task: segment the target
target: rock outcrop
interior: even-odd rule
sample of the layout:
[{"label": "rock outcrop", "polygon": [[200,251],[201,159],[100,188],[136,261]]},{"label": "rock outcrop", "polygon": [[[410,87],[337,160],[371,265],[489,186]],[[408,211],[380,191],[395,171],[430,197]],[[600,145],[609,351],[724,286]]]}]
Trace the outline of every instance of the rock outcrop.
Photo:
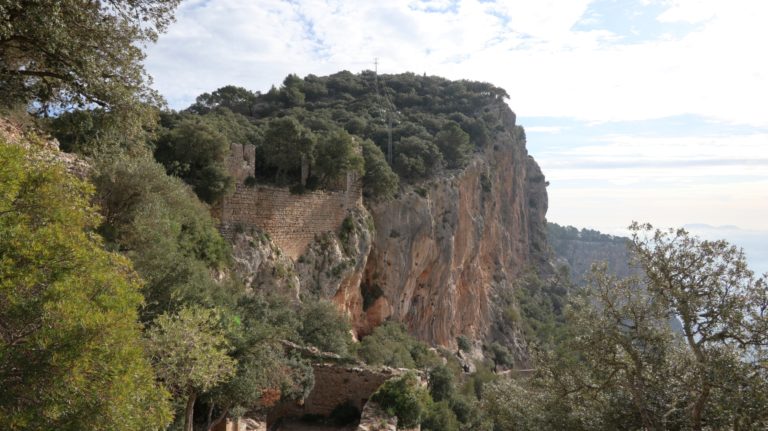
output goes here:
[{"label": "rock outcrop", "polygon": [[523,130],[515,125],[515,115],[506,107],[497,112],[504,127],[496,135],[495,140],[464,169],[414,187],[394,200],[376,205],[371,210],[376,228],[376,235],[361,289],[366,305],[367,326],[372,327],[387,319],[401,321],[419,338],[434,345],[455,347],[456,337],[463,335],[476,339],[497,338],[506,334],[507,342],[519,338],[514,328],[499,328],[499,296],[513,288],[512,283],[525,266],[543,264],[547,259],[545,214],[547,209],[546,181],[537,164],[527,153]]},{"label": "rock outcrop", "polygon": [[[492,105],[483,115],[496,117],[498,125],[492,143],[474,157],[465,169],[452,171],[407,188],[394,200],[370,204],[367,211],[358,200],[355,208],[347,208],[347,215],[335,231],[325,228],[323,233],[317,233],[298,258],[281,260],[273,246],[235,235],[235,258],[246,271],[250,286],[269,286],[259,281],[276,271],[299,284],[298,296],[331,299],[350,316],[356,335],[365,335],[387,319],[403,322],[415,336],[433,345],[456,348],[456,337],[463,335],[478,341],[499,340],[512,347],[519,359],[524,360],[526,347],[518,328],[509,327],[500,317],[516,278],[528,266],[541,267],[548,264],[549,253],[546,239],[547,184],[539,166],[527,152],[523,129],[515,125],[515,114],[505,105]],[[248,251],[253,244],[264,251]],[[276,270],[289,266],[290,271]]]}]

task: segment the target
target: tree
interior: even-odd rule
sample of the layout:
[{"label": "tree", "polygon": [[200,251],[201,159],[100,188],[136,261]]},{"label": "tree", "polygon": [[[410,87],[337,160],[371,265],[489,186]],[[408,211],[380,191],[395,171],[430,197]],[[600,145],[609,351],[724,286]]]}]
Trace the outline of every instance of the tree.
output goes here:
[{"label": "tree", "polygon": [[303,305],[301,312],[301,327],[299,335],[307,343],[318,348],[322,351],[335,353],[343,356],[348,354],[350,345],[352,341],[351,334],[351,326],[348,320],[331,301],[318,301]]},{"label": "tree", "polygon": [[141,48],[157,39],[159,33],[164,31],[173,20],[173,13],[180,0],[111,0],[105,1],[55,0],[33,0],[17,1],[5,0],[0,3],[0,18],[4,24],[0,26],[0,90],[4,103],[25,102],[37,102],[41,112],[47,112],[50,106],[86,106],[94,104],[111,109],[133,105],[139,102],[157,102],[160,98],[149,87],[149,79],[141,63],[145,56]]},{"label": "tree", "polygon": [[415,136],[410,136],[399,141],[395,144],[394,151],[395,154],[394,167],[400,176],[410,179],[418,179],[428,177],[434,173],[439,167],[442,157],[441,153],[435,144],[428,140]]},{"label": "tree", "polygon": [[425,344],[413,338],[402,324],[394,322],[386,322],[374,329],[373,333],[362,339],[357,353],[366,363],[374,365],[385,365],[398,368],[422,368],[436,366],[440,361],[436,354],[430,351]]},{"label": "tree", "polygon": [[219,129],[202,118],[183,118],[174,128],[162,134],[157,143],[155,154],[156,159],[165,166],[168,173],[183,179],[187,183],[191,185],[200,199],[208,203],[215,203],[231,190],[233,183],[224,162],[230,151],[229,140]]},{"label": "tree", "polygon": [[212,390],[206,397],[208,408],[208,430],[229,415],[236,416],[245,412],[260,411],[272,407],[281,399],[302,399],[307,397],[314,384],[314,377],[312,368],[308,361],[286,354],[282,340],[299,338],[297,333],[300,322],[287,298],[276,296],[248,295],[240,298],[232,314],[232,318],[228,327],[228,338],[234,348],[230,355],[237,360],[237,369],[235,377]]},{"label": "tree", "polygon": [[430,370],[429,377],[429,386],[430,394],[433,400],[438,401],[450,400],[455,391],[455,385],[453,373],[451,371],[446,365],[441,365]]},{"label": "tree", "polygon": [[397,416],[398,420],[398,427],[416,427],[422,420],[426,414],[431,402],[428,392],[420,386],[418,379],[413,373],[408,373],[402,376],[394,378],[387,381],[372,395],[371,400],[380,404],[389,414]]},{"label": "tree", "polygon": [[204,304],[210,306],[218,306],[234,301],[226,283],[217,283],[212,276],[212,272],[225,266],[229,260],[228,246],[216,229],[209,211],[180,179],[168,176],[162,166],[149,157],[132,157],[106,154],[94,159],[93,181],[96,186],[95,199],[103,216],[103,221],[99,229],[110,247],[121,252],[132,260],[135,268],[146,282],[144,293],[145,303],[142,309],[142,320],[146,322],[165,312],[174,312],[184,304]]},{"label": "tree", "polygon": [[298,172],[302,167],[302,163],[311,163],[314,157],[315,145],[315,137],[310,131],[306,129],[293,117],[283,117],[269,121],[264,140],[264,153],[267,164],[276,169],[276,178],[279,180],[284,178],[286,174]]},{"label": "tree", "polygon": [[96,207],[91,204],[93,186],[69,174],[47,154],[41,153],[34,141],[29,151],[0,142],[0,388],[0,415],[5,427],[14,430],[137,430],[165,428],[170,418],[167,393],[155,384],[155,376],[142,348],[136,310],[142,302],[141,282],[126,258],[104,250],[100,237],[94,232],[100,221]]},{"label": "tree", "polygon": [[457,123],[453,122],[449,122],[443,128],[435,137],[436,142],[441,152],[446,163],[449,168],[463,168],[467,163],[472,153],[473,148],[469,141],[469,134],[463,131]]},{"label": "tree", "polygon": [[164,314],[158,317],[146,333],[147,349],[152,358],[157,374],[174,396],[186,401],[184,417],[184,431],[193,431],[194,405],[199,394],[208,391],[220,383],[228,380],[235,374],[237,362],[227,354],[230,348],[215,311],[198,307],[185,307],[174,315]]},{"label": "tree", "polygon": [[119,150],[135,155],[145,155],[150,153],[150,142],[157,131],[158,110],[148,105],[142,105],[129,109],[120,109],[106,110],[102,108],[75,110],[65,112],[50,120],[48,131],[58,139],[62,150],[88,156],[94,156],[101,153]]},{"label": "tree", "polygon": [[[757,277],[748,269],[742,251],[724,241],[704,241],[691,236],[684,230],[655,230],[649,225],[632,224],[633,234],[630,248],[645,275],[621,280],[608,274],[605,265],[595,267],[586,287],[571,299],[566,315],[565,327],[568,332],[561,347],[543,354],[533,378],[507,392],[509,400],[489,406],[507,416],[538,429],[764,429],[768,424],[768,371],[766,367],[766,313],[768,309],[768,290],[764,276]],[[671,330],[670,317],[676,317],[682,324],[682,333]],[[542,409],[529,409],[531,402]],[[502,404],[511,405],[505,413]]]},{"label": "tree", "polygon": [[366,196],[371,198],[384,200],[393,198],[399,187],[399,179],[388,164],[381,149],[370,140],[367,139],[362,141],[362,152],[364,163],[363,191]]},{"label": "tree", "polygon": [[233,112],[243,115],[253,117],[255,114],[255,106],[257,102],[258,93],[254,93],[244,88],[230,85],[219,88],[211,93],[204,93],[196,98],[196,103],[189,107],[189,111],[199,114],[205,114],[219,107],[227,108]]},{"label": "tree", "polygon": [[331,184],[343,178],[348,173],[355,173],[362,176],[364,165],[364,161],[359,152],[358,146],[352,136],[342,129],[335,129],[335,130],[321,134],[317,142],[316,150],[315,167],[323,183]]},{"label": "tree", "polygon": [[[633,232],[630,248],[637,257],[637,261],[648,278],[648,290],[658,302],[681,321],[686,347],[692,355],[694,380],[690,383],[695,394],[686,407],[690,413],[691,427],[696,430],[703,429],[706,415],[712,408],[710,400],[718,390],[718,384],[729,382],[728,365],[749,372],[756,384],[764,386],[766,376],[765,363],[768,344],[768,286],[765,275],[757,278],[749,269],[742,250],[723,241],[706,241],[691,236],[683,229],[663,231],[654,229],[651,225],[634,223],[630,228]],[[732,400],[733,416],[726,419],[732,427],[754,426],[756,421],[764,426],[768,421],[768,414],[751,417],[739,417],[741,406],[737,404],[743,397]],[[754,388],[746,387],[747,393]]]},{"label": "tree", "polygon": [[455,413],[451,409],[449,403],[446,401],[439,401],[431,404],[421,423],[423,430],[438,431],[459,431],[460,425]]}]

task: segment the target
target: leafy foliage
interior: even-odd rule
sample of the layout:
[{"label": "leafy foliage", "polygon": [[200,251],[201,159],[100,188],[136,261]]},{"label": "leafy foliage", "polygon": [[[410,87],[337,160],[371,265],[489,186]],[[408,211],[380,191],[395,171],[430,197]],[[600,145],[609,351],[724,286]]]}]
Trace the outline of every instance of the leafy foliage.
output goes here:
[{"label": "leafy foliage", "polygon": [[395,194],[399,185],[399,178],[387,163],[383,153],[372,141],[367,139],[362,142],[362,152],[364,163],[363,191],[364,195],[371,198],[384,200],[392,198]]},{"label": "leafy foliage", "polygon": [[37,102],[40,112],[46,112],[50,106],[68,107],[74,105],[84,106],[96,104],[106,108],[124,108],[143,102],[157,103],[159,98],[148,86],[149,79],[141,64],[145,56],[141,47],[156,40],[158,33],[164,31],[173,19],[173,13],[180,0],[121,0],[90,2],[71,0],[26,0],[22,1],[3,1],[0,5],[0,15],[6,25],[0,26],[0,93],[4,94],[3,103],[22,102]]},{"label": "leafy foliage", "polygon": [[169,421],[169,410],[165,391],[155,385],[153,372],[143,352],[136,309],[141,303],[141,281],[123,256],[103,250],[102,240],[93,232],[101,221],[96,209],[90,202],[93,192],[91,185],[74,177],[33,147],[30,152],[0,142],[0,387],[0,414],[6,427],[12,430],[87,429],[139,430],[163,428]]},{"label": "leafy foliage", "polygon": [[304,342],[316,347],[322,351],[336,353],[343,356],[348,354],[350,345],[352,341],[351,334],[351,325],[346,317],[342,315],[333,303],[326,301],[318,301],[305,304],[301,311],[301,324],[300,335]]},{"label": "leafy foliage", "polygon": [[136,156],[149,154],[149,146],[156,133],[158,114],[156,109],[147,105],[142,105],[127,109],[106,110],[101,108],[67,111],[50,120],[48,126],[49,132],[58,139],[62,150],[88,156],[93,156],[112,151],[116,149]]},{"label": "leafy foliage", "polygon": [[147,321],[166,311],[174,311],[184,304],[222,305],[231,301],[225,287],[214,282],[210,270],[224,266],[228,260],[228,247],[215,228],[208,211],[182,182],[166,175],[162,166],[148,158],[133,158],[122,155],[106,155],[96,160],[93,180],[97,190],[96,198],[104,218],[99,229],[111,247],[122,252],[132,260],[136,269],[147,282],[145,291],[146,303],[142,312],[143,320]]},{"label": "leafy foliage", "polygon": [[414,339],[401,324],[393,322],[387,322],[374,329],[373,333],[363,338],[358,349],[358,356],[368,364],[383,365],[400,368],[426,368],[439,364],[439,359],[436,354],[429,351],[426,345]]},{"label": "leafy foliage", "polygon": [[146,332],[147,350],[151,357],[158,376],[175,396],[188,398],[184,418],[185,430],[192,431],[194,406],[198,394],[210,390],[217,384],[228,380],[235,374],[237,362],[227,354],[230,347],[220,323],[220,319],[215,311],[196,307],[184,307],[175,315],[163,314],[155,319],[152,326]]},{"label": "leafy foliage", "polygon": [[[765,312],[768,308],[768,288],[764,277],[757,277],[748,269],[742,252],[724,241],[702,241],[683,230],[656,231],[649,225],[633,224],[632,250],[645,276],[619,279],[608,274],[604,265],[595,267],[587,287],[573,297],[565,315],[567,332],[557,349],[541,352],[535,377],[522,383],[497,383],[484,392],[484,407],[499,429],[522,428],[546,429],[762,429],[768,424],[766,391],[768,379],[765,368],[766,326]],[[669,316],[677,316],[682,324],[682,333],[673,332]]]},{"label": "leafy foliage", "polygon": [[[407,74],[378,76],[379,92],[373,72],[364,72],[357,75],[344,71],[325,77],[288,75],[280,88],[274,87],[264,94],[255,93],[239,87],[227,86],[201,96],[187,111],[205,116],[214,109],[224,107],[246,116],[265,131],[265,139],[258,147],[257,172],[262,180],[292,183],[298,183],[302,157],[321,183],[347,169],[358,170],[356,158],[347,148],[348,138],[337,130],[341,128],[361,142],[369,140],[375,145],[363,144],[363,156],[366,162],[366,191],[369,196],[389,197],[398,184],[372,147],[386,148],[390,133],[394,144],[393,169],[405,180],[416,181],[432,176],[445,165],[450,168],[462,168],[474,150],[485,148],[500,125],[500,120],[494,112],[508,95],[504,91],[489,84],[465,81],[450,81],[440,78]],[[375,181],[384,181],[380,187]]]},{"label": "leafy foliage", "polygon": [[268,167],[275,170],[276,179],[284,181],[287,174],[291,174],[298,178],[302,165],[302,158],[308,163],[312,163],[316,137],[312,132],[300,124],[294,117],[284,117],[270,121],[265,132],[265,146],[263,153],[264,159]]},{"label": "leafy foliage", "polygon": [[417,377],[413,373],[409,373],[398,378],[394,378],[386,381],[370,399],[380,404],[389,414],[398,416],[398,427],[413,427],[419,424],[425,416],[431,402],[428,392],[420,387]]},{"label": "leafy foliage", "polygon": [[244,88],[230,85],[221,88],[211,93],[205,93],[197,97],[194,105],[190,106],[189,111],[199,114],[206,114],[220,107],[226,108],[234,113],[240,114],[246,116],[253,116],[255,113],[255,106],[257,102],[258,94],[252,92]]},{"label": "leafy foliage", "polygon": [[215,413],[213,425],[228,415],[236,416],[247,411],[262,411],[273,406],[282,399],[303,399],[308,395],[314,384],[313,372],[309,363],[305,360],[287,354],[281,340],[298,340],[301,323],[292,306],[283,296],[244,295],[239,297],[238,303],[231,311],[231,317],[227,322],[227,337],[232,346],[230,356],[237,361],[236,375],[230,380],[219,385],[204,396],[204,400],[211,414]]},{"label": "leafy foliage", "polygon": [[225,135],[208,122],[190,118],[179,121],[173,129],[161,135],[156,145],[155,156],[157,160],[165,165],[169,174],[179,177],[192,186],[196,194],[204,201],[212,203],[224,196],[232,186],[232,181],[224,162],[229,152],[229,143]]},{"label": "leafy foliage", "polygon": [[432,403],[421,423],[424,430],[441,431],[459,431],[460,427],[460,424],[455,414],[447,401],[442,401],[438,402]]},{"label": "leafy foliage", "polygon": [[455,385],[453,373],[446,365],[441,365],[432,369],[429,374],[429,388],[430,394],[433,400],[438,401],[449,400],[455,391]]},{"label": "leafy foliage", "polygon": [[358,152],[358,147],[351,135],[342,129],[336,129],[321,134],[317,142],[315,162],[314,168],[315,168],[322,184],[331,184],[345,178],[346,173],[355,173],[362,176],[364,169],[364,160]]},{"label": "leafy foliage", "polygon": [[466,165],[474,148],[470,144],[470,135],[460,128],[458,124],[451,121],[445,125],[441,131],[436,136],[436,142],[449,168],[460,168]]}]

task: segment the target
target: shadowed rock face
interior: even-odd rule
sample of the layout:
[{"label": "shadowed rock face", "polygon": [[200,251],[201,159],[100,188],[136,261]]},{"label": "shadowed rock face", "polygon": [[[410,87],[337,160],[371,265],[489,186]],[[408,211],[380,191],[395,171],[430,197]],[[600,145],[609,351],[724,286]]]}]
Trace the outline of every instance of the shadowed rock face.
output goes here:
[{"label": "shadowed rock face", "polygon": [[430,344],[454,347],[456,337],[463,334],[473,338],[483,339],[496,332],[498,296],[512,288],[512,282],[525,266],[541,264],[546,261],[546,212],[548,203],[544,177],[535,161],[528,155],[520,129],[515,127],[515,115],[506,106],[499,111],[504,127],[491,145],[462,171],[437,178],[404,193],[397,199],[376,205],[370,210],[375,222],[376,232],[361,288],[369,328],[389,318],[405,323],[414,335]]}]

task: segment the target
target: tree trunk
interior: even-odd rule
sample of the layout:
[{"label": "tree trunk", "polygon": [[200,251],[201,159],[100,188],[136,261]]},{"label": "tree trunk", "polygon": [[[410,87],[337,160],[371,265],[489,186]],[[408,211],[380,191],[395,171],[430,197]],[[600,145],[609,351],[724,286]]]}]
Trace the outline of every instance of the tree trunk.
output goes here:
[{"label": "tree trunk", "polygon": [[187,431],[193,431],[193,424],[194,406],[196,399],[196,391],[190,391],[189,397],[187,401],[186,409],[185,413],[184,430]]},{"label": "tree trunk", "polygon": [[209,414],[209,423],[206,431],[210,431],[222,421],[225,419],[228,413],[228,407],[224,408],[221,414],[218,418],[212,421]]}]

